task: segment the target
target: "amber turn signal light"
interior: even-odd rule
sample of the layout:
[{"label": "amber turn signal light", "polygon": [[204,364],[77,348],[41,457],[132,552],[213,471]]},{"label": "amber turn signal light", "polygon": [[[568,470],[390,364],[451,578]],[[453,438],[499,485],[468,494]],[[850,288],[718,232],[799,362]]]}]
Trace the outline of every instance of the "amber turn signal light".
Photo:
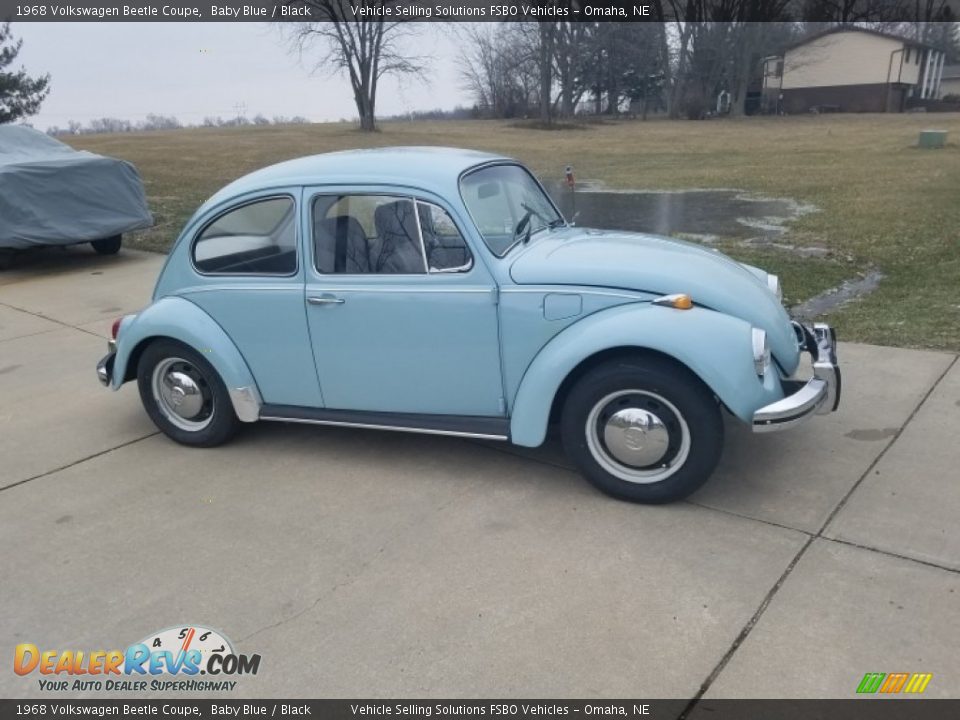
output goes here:
[{"label": "amber turn signal light", "polygon": [[691,309],[693,305],[691,297],[685,293],[679,293],[664,296],[654,299],[652,303],[660,306],[671,307],[675,309],[686,310]]}]

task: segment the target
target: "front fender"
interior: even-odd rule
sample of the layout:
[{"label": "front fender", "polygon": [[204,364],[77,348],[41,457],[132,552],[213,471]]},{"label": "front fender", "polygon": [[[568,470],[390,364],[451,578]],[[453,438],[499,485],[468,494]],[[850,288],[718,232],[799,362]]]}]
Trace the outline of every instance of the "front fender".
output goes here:
[{"label": "front fender", "polygon": [[121,325],[118,336],[111,385],[115,391],[123,384],[131,357],[141,344],[153,338],[168,338],[182,342],[204,356],[218,373],[226,386],[239,419],[250,422],[257,419],[261,400],[255,380],[240,352],[221,327],[197,305],[181,297],[164,297]]},{"label": "front fender", "polygon": [[737,418],[750,422],[756,409],[783,397],[783,391],[773,362],[761,382],[754,369],[750,324],[736,317],[698,307],[687,310],[678,310],[645,303],[633,303],[598,312],[566,328],[542,348],[526,371],[516,394],[511,415],[511,439],[514,444],[533,447],[540,445],[545,438],[553,401],[563,381],[581,362],[602,351],[620,348],[633,348],[654,350],[674,358],[698,376]]}]

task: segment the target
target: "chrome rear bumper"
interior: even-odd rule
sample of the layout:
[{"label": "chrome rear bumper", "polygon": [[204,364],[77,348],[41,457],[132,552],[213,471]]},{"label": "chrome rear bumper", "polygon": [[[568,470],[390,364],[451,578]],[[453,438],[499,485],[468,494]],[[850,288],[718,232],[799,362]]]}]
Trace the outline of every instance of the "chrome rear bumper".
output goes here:
[{"label": "chrome rear bumper", "polygon": [[783,385],[788,394],[781,400],[761,408],[753,414],[753,432],[772,432],[793,427],[814,414],[825,414],[835,411],[839,405],[841,390],[841,374],[837,360],[835,331],[825,323],[815,323],[812,328],[795,322],[794,326],[798,336],[798,340],[806,351],[810,353],[813,361],[813,377],[805,383],[796,381],[784,381]]},{"label": "chrome rear bumper", "polygon": [[112,380],[113,366],[116,353],[116,341],[112,339],[108,341],[108,354],[101,359],[97,364],[96,369],[97,377],[100,383],[105,386],[109,386]]}]

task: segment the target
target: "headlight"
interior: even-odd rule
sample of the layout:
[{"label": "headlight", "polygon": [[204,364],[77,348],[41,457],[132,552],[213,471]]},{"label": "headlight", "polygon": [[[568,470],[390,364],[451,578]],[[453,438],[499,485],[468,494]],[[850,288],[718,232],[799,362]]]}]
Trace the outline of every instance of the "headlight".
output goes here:
[{"label": "headlight", "polygon": [[763,377],[770,364],[771,356],[766,333],[764,330],[757,328],[752,328],[752,348],[755,370],[759,377]]},{"label": "headlight", "polygon": [[768,274],[767,279],[768,287],[772,293],[774,293],[778,300],[782,301],[783,296],[779,278],[777,275],[772,274]]}]

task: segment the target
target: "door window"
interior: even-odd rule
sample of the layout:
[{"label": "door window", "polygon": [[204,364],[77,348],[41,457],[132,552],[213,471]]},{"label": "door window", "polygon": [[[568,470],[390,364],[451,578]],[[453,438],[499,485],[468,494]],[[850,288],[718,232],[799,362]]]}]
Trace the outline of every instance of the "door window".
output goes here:
[{"label": "door window", "polygon": [[400,196],[358,194],[350,195],[318,196],[313,202],[313,233],[315,266],[319,272],[326,274],[423,274],[429,272],[456,272],[469,270],[473,262],[466,244],[449,214],[438,206]]}]

